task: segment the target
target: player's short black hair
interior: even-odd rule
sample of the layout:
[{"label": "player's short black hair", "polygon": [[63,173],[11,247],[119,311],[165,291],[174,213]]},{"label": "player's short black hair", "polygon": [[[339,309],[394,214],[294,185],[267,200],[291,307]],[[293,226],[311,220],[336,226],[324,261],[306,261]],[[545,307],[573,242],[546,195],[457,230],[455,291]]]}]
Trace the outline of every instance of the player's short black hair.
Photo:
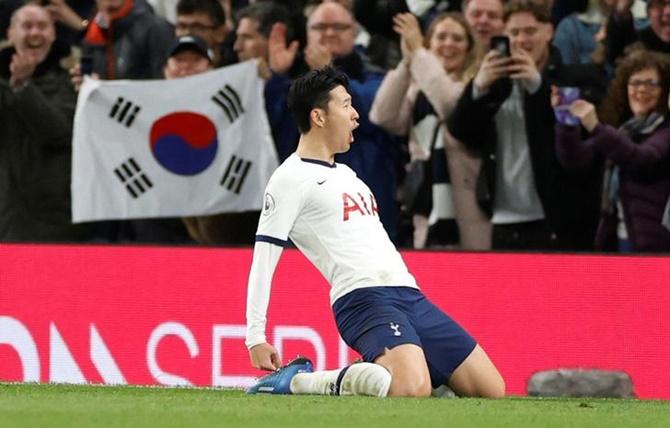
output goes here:
[{"label": "player's short black hair", "polygon": [[211,19],[214,26],[219,27],[225,24],[226,18],[225,11],[218,0],[179,0],[176,7],[177,15],[191,15],[197,13],[202,13],[208,15]]},{"label": "player's short black hair", "polygon": [[318,107],[327,111],[327,105],[330,100],[330,91],[339,86],[343,86],[346,90],[348,87],[348,79],[346,75],[330,66],[327,66],[320,69],[313,70],[304,74],[293,81],[290,86],[287,100],[288,108],[292,115],[298,127],[299,131],[303,134],[308,133],[311,127],[310,116],[311,110]]},{"label": "player's short black hair", "polygon": [[270,2],[256,2],[245,7],[239,10],[236,15],[236,24],[242,19],[247,18],[258,22],[258,32],[268,39],[272,28],[275,23],[282,23],[286,25],[287,29],[286,40],[291,40],[293,36],[293,30],[289,10],[281,4]]}]

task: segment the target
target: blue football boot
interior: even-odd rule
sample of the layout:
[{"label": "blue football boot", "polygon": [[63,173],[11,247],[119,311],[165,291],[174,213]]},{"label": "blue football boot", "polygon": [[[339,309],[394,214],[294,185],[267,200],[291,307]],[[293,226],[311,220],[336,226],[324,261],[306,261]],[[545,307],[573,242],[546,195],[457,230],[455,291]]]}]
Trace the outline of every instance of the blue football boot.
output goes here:
[{"label": "blue football boot", "polygon": [[313,367],[312,363],[308,358],[300,357],[293,360],[286,365],[275,371],[259,379],[256,384],[247,389],[247,394],[267,393],[270,394],[291,394],[290,387],[291,381],[296,374],[301,373],[309,373],[313,372]]}]

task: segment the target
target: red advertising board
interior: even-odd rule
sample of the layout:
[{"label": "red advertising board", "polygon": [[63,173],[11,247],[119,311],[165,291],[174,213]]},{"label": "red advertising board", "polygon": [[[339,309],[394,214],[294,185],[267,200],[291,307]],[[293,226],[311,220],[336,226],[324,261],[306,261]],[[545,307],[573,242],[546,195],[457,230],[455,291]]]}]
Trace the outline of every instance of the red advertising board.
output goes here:
[{"label": "red advertising board", "polygon": [[[251,249],[23,245],[0,245],[0,381],[246,386],[260,373],[250,368],[243,341],[246,288]],[[469,330],[488,352],[504,376],[509,394],[524,395],[528,379],[534,372],[558,368],[595,368],[626,371],[632,378],[637,396],[670,399],[670,330],[667,313],[670,303],[670,263],[663,257],[421,252],[404,252],[403,257],[425,293]],[[313,358],[317,369],[339,368],[357,357],[338,337],[329,305],[327,283],[298,251],[286,250],[275,277],[269,315],[268,336],[286,360],[298,354]]]}]

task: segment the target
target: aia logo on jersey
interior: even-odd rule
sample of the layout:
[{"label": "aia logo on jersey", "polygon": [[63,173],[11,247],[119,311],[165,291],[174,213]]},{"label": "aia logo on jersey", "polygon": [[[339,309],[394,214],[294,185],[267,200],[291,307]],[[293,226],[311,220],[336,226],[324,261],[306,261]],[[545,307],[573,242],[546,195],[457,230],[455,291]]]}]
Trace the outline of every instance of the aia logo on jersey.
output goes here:
[{"label": "aia logo on jersey", "polygon": [[353,196],[346,193],[342,193],[343,205],[343,221],[348,221],[351,214],[358,213],[363,216],[370,215],[378,215],[379,210],[374,196],[371,193],[367,199],[360,192]]}]

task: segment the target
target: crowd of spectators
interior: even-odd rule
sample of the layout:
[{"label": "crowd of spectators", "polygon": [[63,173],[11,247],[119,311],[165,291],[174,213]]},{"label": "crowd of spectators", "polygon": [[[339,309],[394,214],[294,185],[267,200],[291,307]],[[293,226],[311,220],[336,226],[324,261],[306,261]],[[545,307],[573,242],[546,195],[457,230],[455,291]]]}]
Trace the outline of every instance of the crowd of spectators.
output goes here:
[{"label": "crowd of spectators", "polygon": [[177,79],[254,58],[264,82],[265,107],[280,162],[294,152],[299,134],[285,103],[291,80],[305,71],[332,64],[349,77],[353,105],[360,116],[352,148],[335,159],[350,166],[375,194],[381,221],[392,240],[401,247],[476,250],[670,252],[670,124],[668,95],[670,84],[670,0],[303,0],[281,1],[203,0],[5,0],[0,3],[0,241],[69,241],[252,245],[259,212],[229,213],[198,217],[71,224],[70,217],[70,166],[73,113],[83,73],[99,79]]}]

